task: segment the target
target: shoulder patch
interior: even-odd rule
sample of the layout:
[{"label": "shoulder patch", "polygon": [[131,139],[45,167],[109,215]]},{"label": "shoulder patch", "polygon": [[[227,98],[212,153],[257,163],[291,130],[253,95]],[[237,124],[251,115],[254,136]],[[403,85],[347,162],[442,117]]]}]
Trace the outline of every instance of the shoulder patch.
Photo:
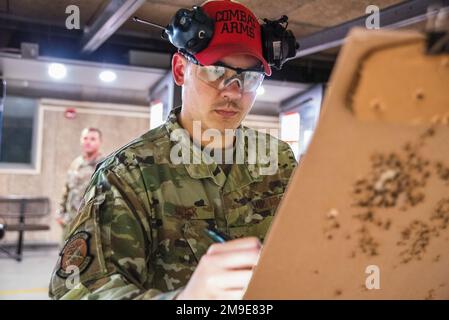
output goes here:
[{"label": "shoulder patch", "polygon": [[90,255],[89,248],[89,242],[91,237],[90,233],[84,231],[80,231],[71,236],[67,241],[62,250],[60,254],[60,265],[58,271],[55,273],[60,277],[64,279],[73,274],[74,270],[74,267],[78,268],[80,275],[85,271],[90,264],[94,258]]}]

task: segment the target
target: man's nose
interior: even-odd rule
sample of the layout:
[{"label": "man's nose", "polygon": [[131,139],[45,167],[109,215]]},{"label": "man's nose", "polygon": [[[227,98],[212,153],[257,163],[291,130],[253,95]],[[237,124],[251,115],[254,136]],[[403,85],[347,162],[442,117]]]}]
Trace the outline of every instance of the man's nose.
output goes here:
[{"label": "man's nose", "polygon": [[230,83],[229,83],[222,89],[221,94],[222,98],[227,98],[231,100],[237,100],[241,98],[242,97],[243,87],[242,83],[240,79],[234,78],[236,79],[232,79]]}]

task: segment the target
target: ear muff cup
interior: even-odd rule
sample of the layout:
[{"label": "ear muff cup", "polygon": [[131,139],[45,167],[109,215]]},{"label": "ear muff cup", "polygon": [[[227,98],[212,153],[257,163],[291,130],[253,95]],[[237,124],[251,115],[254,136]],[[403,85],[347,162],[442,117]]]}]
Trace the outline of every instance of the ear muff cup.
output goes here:
[{"label": "ear muff cup", "polygon": [[194,6],[192,10],[184,9],[178,10],[167,27],[165,32],[170,42],[179,49],[184,50],[189,54],[193,55],[201,51],[207,47],[213,36],[214,30],[214,20],[205,13],[201,7]]}]

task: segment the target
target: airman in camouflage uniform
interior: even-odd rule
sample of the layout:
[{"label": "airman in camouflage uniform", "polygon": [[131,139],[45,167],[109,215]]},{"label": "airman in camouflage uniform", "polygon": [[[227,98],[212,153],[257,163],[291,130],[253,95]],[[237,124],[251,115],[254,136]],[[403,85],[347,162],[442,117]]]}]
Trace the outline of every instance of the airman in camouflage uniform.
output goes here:
[{"label": "airman in camouflage uniform", "polygon": [[[260,30],[257,20],[248,9],[234,1],[208,1],[203,7],[211,17],[232,10],[238,13],[229,15],[230,20],[219,23],[238,23],[241,16],[249,17],[246,21],[257,27],[242,35],[237,29],[220,28],[218,19],[216,28],[227,34],[213,33],[221,45],[240,52],[223,56],[220,50],[210,53],[215,61],[228,65],[208,69],[198,64],[190,63],[186,57],[177,52],[172,58],[172,71],[175,83],[183,87],[183,105],[172,110],[166,122],[110,155],[97,168],[83,198],[83,203],[75,219],[71,224],[69,234],[52,276],[49,295],[55,299],[142,299],[241,298],[257,260],[261,243],[264,239],[296,164],[294,156],[288,144],[266,134],[241,126],[241,122],[254,103],[257,88],[263,79],[252,71],[263,63],[263,71],[256,71],[271,75],[271,70],[262,55]],[[232,143],[235,161],[229,166],[218,164],[203,143],[192,134],[192,125],[197,119],[219,132],[238,129]],[[215,245],[204,231],[208,228],[213,228],[239,239]],[[253,146],[264,149],[271,161],[265,164],[264,157],[250,157]],[[173,161],[180,158],[184,161]]]},{"label": "airman in camouflage uniform", "polygon": [[95,170],[96,165],[103,159],[100,153],[101,139],[102,133],[98,128],[88,127],[82,130],[80,137],[80,143],[82,154],[72,161],[68,170],[62,198],[58,208],[56,221],[60,224],[63,229],[62,240],[64,241],[68,231],[68,226],[75,217],[80,205],[85,191]]}]

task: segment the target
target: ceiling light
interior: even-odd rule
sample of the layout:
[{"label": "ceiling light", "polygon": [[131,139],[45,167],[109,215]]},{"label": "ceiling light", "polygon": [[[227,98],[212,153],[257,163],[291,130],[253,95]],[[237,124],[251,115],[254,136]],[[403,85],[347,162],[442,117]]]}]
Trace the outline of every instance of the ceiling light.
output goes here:
[{"label": "ceiling light", "polygon": [[100,80],[107,83],[115,81],[117,77],[116,73],[112,71],[106,70],[107,71],[102,71],[99,75]]},{"label": "ceiling light", "polygon": [[48,74],[54,79],[60,80],[61,79],[65,78],[67,71],[66,67],[63,64],[59,63],[51,63],[49,66],[48,70]]}]

